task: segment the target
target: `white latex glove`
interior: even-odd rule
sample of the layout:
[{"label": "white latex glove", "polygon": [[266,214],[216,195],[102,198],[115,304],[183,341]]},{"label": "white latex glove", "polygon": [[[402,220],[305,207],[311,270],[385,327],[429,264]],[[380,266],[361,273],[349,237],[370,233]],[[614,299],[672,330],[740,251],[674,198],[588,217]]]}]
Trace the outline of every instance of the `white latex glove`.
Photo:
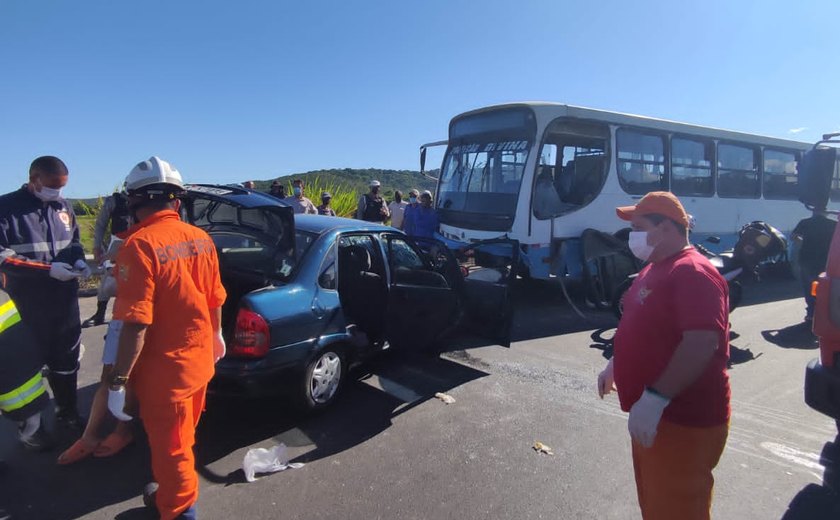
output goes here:
[{"label": "white latex glove", "polygon": [[614,379],[613,358],[611,358],[603,371],[600,372],[597,379],[599,396],[603,399],[604,396],[607,395],[616,389]]},{"label": "white latex glove", "polygon": [[86,278],[90,277],[92,273],[90,268],[85,260],[80,259],[75,262],[73,267],[77,272],[81,273],[81,278]]},{"label": "white latex glove", "polygon": [[50,266],[50,271],[49,275],[53,278],[62,281],[69,281],[81,277],[81,273],[74,271],[72,266],[69,264],[61,262],[53,262]]},{"label": "white latex glove", "polygon": [[652,446],[657,432],[657,428],[664,410],[670,402],[670,400],[647,389],[645,390],[641,397],[631,408],[628,423],[628,427],[631,437],[644,447],[648,448]]},{"label": "white latex glove", "polygon": [[216,332],[214,339],[214,361],[217,362],[226,355],[226,344],[222,334],[221,330]]},{"label": "white latex glove", "polygon": [[109,389],[108,398],[108,409],[119,421],[128,421],[132,420],[132,416],[126,414],[124,410],[126,397],[125,388],[121,386],[118,390]]}]

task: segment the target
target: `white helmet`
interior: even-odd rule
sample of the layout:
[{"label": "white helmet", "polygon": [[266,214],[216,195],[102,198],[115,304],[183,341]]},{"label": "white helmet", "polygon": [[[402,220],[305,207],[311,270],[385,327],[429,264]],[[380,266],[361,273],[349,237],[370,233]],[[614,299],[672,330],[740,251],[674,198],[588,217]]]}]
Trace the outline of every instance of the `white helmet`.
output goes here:
[{"label": "white helmet", "polygon": [[141,191],[150,186],[155,186],[161,188],[166,187],[161,185],[169,185],[169,191],[183,191],[184,187],[183,181],[179,172],[167,162],[153,155],[150,159],[139,163],[133,168],[126,178],[125,183],[125,190],[129,193]]},{"label": "white helmet", "polygon": [[371,180],[369,186],[369,187],[373,188],[374,187],[380,187],[380,182],[377,180]]}]

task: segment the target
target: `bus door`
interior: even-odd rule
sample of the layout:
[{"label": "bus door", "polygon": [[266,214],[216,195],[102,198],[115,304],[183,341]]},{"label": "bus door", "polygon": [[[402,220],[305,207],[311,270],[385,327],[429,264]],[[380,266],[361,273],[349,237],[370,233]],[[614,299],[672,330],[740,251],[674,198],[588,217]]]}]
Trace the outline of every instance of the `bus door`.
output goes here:
[{"label": "bus door", "polygon": [[533,185],[529,231],[532,239],[537,244],[529,249],[529,265],[533,278],[548,278],[550,267],[564,264],[557,257],[561,249],[554,241],[554,220],[589,205],[599,195],[606,181],[609,168],[609,152],[610,130],[607,124],[586,121],[570,118],[558,118],[547,125],[540,148]]}]

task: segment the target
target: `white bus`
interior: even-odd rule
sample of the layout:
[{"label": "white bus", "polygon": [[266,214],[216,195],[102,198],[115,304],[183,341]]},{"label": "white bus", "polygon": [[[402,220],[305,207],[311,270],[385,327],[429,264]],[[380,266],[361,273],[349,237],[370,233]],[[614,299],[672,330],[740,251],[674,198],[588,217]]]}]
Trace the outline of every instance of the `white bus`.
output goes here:
[{"label": "white bus", "polygon": [[[786,234],[809,213],[797,199],[796,162],[811,144],[626,114],[553,103],[522,102],[488,107],[460,114],[450,121],[448,140],[421,146],[421,170],[425,161],[426,147],[447,145],[437,185],[435,203],[440,222],[440,239],[453,249],[481,240],[504,237],[520,241],[523,262],[532,278],[547,279],[556,276],[581,276],[580,236],[587,227],[610,233],[628,226],[616,217],[615,207],[633,204],[649,191],[668,190],[676,194],[696,220],[693,242],[713,235],[721,238],[721,248],[733,245],[738,230],[746,223],[762,219]],[[840,190],[832,190],[831,201],[840,201]]]}]

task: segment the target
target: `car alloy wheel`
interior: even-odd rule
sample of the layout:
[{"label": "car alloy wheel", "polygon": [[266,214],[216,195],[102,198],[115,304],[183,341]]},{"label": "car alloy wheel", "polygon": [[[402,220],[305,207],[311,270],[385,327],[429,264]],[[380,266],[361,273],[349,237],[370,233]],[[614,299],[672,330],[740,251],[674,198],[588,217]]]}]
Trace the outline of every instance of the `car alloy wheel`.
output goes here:
[{"label": "car alloy wheel", "polygon": [[325,404],[332,400],[338,389],[341,381],[342,373],[342,362],[340,356],[336,353],[332,351],[327,351],[320,355],[312,369],[308,384],[310,394],[312,401],[317,404]]}]

